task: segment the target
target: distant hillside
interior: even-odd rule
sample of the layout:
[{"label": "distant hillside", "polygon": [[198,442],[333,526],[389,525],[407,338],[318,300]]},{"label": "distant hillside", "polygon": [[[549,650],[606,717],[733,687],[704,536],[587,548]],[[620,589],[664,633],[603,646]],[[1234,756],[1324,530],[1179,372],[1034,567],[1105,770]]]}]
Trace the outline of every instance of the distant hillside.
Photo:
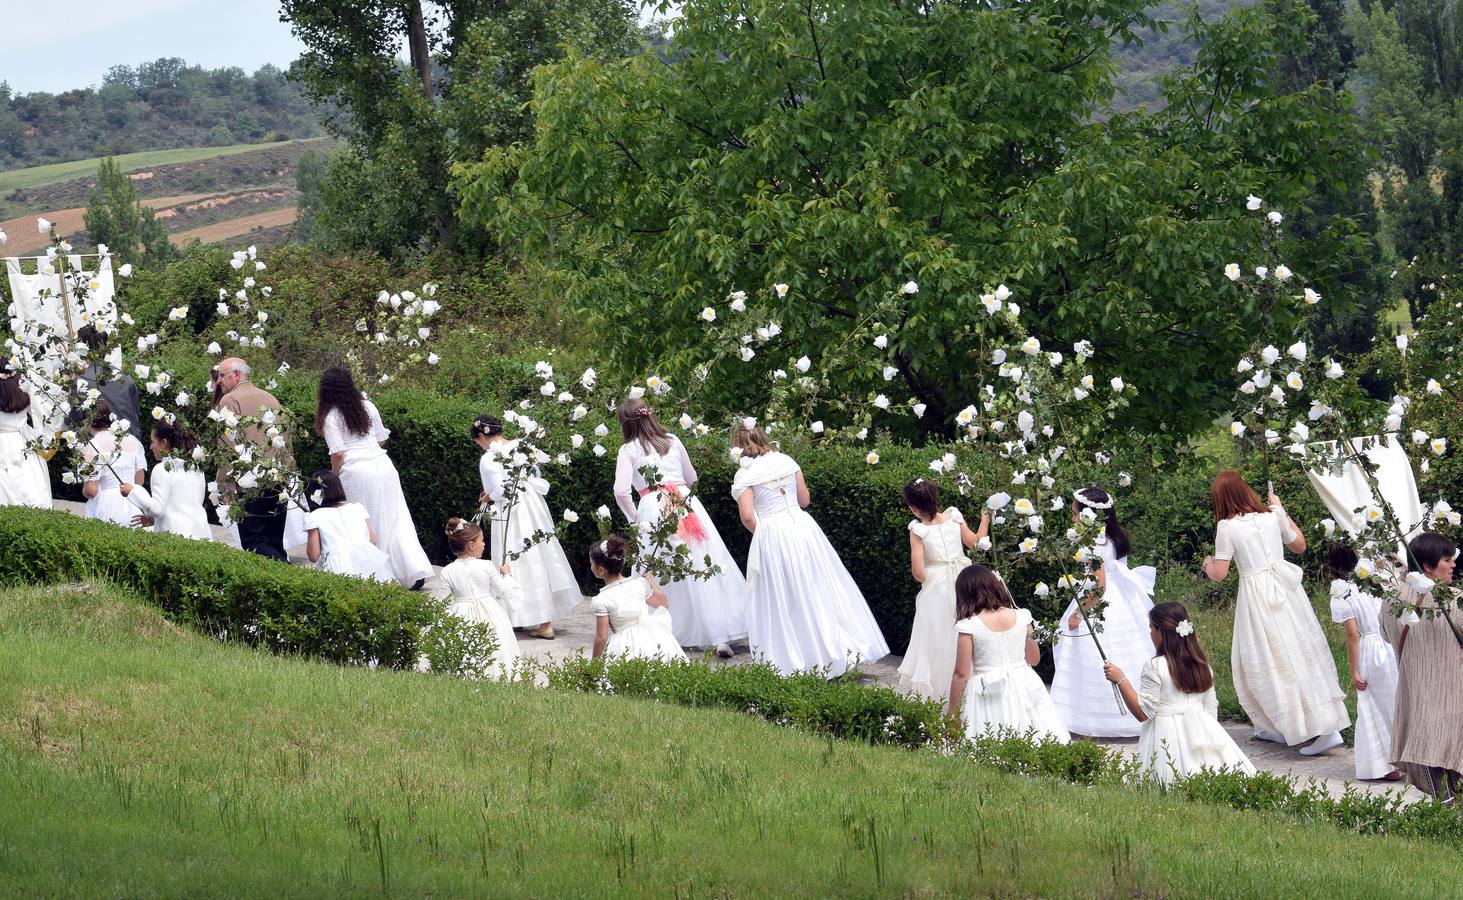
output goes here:
[{"label": "distant hillside", "polygon": [[163,58],[137,67],[114,66],[100,87],[13,95],[7,85],[0,81],[0,171],[146,150],[219,146],[318,136],[324,133],[320,117],[331,112],[314,107],[281,69],[266,64],[251,75],[238,68],[208,70],[176,58]]},{"label": "distant hillside", "polygon": [[[1183,27],[1190,13],[1190,4],[1169,0],[1154,5],[1149,12],[1153,17],[1170,25],[1167,32],[1151,32],[1145,36],[1143,46],[1114,47],[1114,60],[1118,68],[1117,82],[1124,95],[1114,98],[1114,106],[1121,111],[1153,103],[1159,96],[1159,78],[1177,68],[1191,64],[1197,47],[1187,42]],[[1198,0],[1197,6],[1205,21],[1216,21],[1233,8],[1254,6],[1258,0]]]}]

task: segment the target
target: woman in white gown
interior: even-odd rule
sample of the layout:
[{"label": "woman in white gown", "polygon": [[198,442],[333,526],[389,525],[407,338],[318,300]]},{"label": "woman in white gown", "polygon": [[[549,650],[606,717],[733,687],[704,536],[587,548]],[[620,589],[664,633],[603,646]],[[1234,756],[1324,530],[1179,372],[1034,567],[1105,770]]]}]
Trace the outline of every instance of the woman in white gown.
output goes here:
[{"label": "woman in white gown", "polygon": [[[513,567],[520,597],[507,610],[514,627],[529,629],[528,635],[551,640],[556,636],[551,622],[567,617],[583,597],[568,559],[555,536],[535,544],[511,561],[506,554],[521,551],[524,542],[537,532],[553,534],[556,522],[545,500],[550,488],[532,459],[519,455],[521,443],[504,438],[501,421],[485,414],[474,420],[470,434],[483,453],[480,459],[481,501],[490,505],[492,558]],[[522,471],[525,465],[528,473],[513,485],[514,470]]]},{"label": "woman in white gown", "polygon": [[954,630],[958,635],[957,658],[949,692],[948,711],[961,716],[968,737],[994,736],[1004,732],[1063,743],[1071,740],[1039,676],[1032,667],[1040,658],[1040,651],[1032,636],[1032,617],[1029,611],[1016,608],[1002,579],[985,566],[974,564],[962,570],[956,578],[957,603]]},{"label": "woman in white gown", "polygon": [[[92,435],[82,450],[82,459],[91,471],[85,476],[82,487],[83,495],[87,498],[85,506],[86,517],[99,519],[123,526],[131,526],[135,508],[121,492],[121,484],[143,485],[146,474],[146,460],[140,441],[119,427],[115,429],[111,411],[105,401],[99,401],[93,410],[89,428]],[[119,430],[123,436],[116,438]]]},{"label": "woman in white gown", "polygon": [[33,410],[29,394],[23,389],[19,374],[0,362],[0,505],[12,505],[50,508],[52,496],[46,460],[28,448],[28,443],[38,434],[31,421]]},{"label": "woman in white gown", "polygon": [[950,507],[940,513],[938,487],[932,482],[918,476],[903,487],[902,496],[906,506],[916,518],[909,525],[912,576],[921,586],[916,600],[910,640],[899,669],[900,687],[939,702],[946,702],[955,664],[957,639],[952,627],[955,620],[955,580],[961,570],[972,563],[965,553],[988,535],[990,513],[983,509],[979,530],[972,531],[957,508]]},{"label": "woman in white gown", "polygon": [[628,548],[626,541],[617,535],[612,535],[592,546],[589,555],[591,572],[606,584],[591,601],[591,609],[596,619],[596,633],[592,648],[592,659],[603,656],[685,661],[686,656],[675,637],[665,594],[653,582],[650,576],[625,576],[625,564]]},{"label": "woman in white gown", "polygon": [[1136,691],[1119,666],[1109,662],[1104,666],[1105,677],[1118,687],[1126,705],[1141,724],[1138,757],[1141,767],[1163,785],[1204,770],[1231,770],[1253,775],[1256,769],[1217,720],[1218,705],[1212,673],[1184,606],[1173,601],[1155,605],[1149,613],[1149,642],[1159,652],[1144,663]]},{"label": "woman in white gown", "polygon": [[1212,489],[1217,525],[1214,557],[1206,557],[1201,569],[1216,583],[1227,577],[1232,560],[1240,572],[1231,660],[1234,683],[1239,702],[1255,727],[1255,738],[1293,745],[1311,741],[1298,752],[1308,756],[1322,753],[1343,743],[1339,732],[1350,723],[1338,682],[1335,663],[1303,583],[1303,570],[1283,558],[1286,547],[1297,554],[1306,550],[1304,536],[1272,493],[1268,510],[1236,471],[1228,470],[1219,474]]},{"label": "woman in white gown", "polygon": [[805,510],[811,499],[802,473],[795,460],[773,449],[760,428],[741,425],[734,431],[733,445],[742,450],[741,467],[731,488],[745,526],[753,535],[748,564],[752,601],[747,617],[748,640],[754,656],[771,662],[783,675],[804,671],[819,671],[831,677],[840,675],[858,661],[874,662],[889,654],[889,647],[864,597],[816,521]]},{"label": "woman in white gown", "polygon": [[1337,542],[1328,549],[1328,563],[1334,576],[1330,588],[1332,621],[1345,627],[1351,679],[1356,690],[1356,723],[1354,733],[1354,757],[1356,777],[1360,780],[1382,779],[1399,782],[1404,776],[1390,763],[1399,672],[1396,653],[1381,631],[1383,600],[1363,590],[1350,580],[1359,561],[1355,549]]},{"label": "woman in white gown", "polygon": [[161,420],[151,429],[150,448],[157,462],[152,470],[150,480],[151,490],[141,485],[121,484],[120,491],[141,514],[133,517],[132,524],[144,527],[150,526],[158,533],[170,533],[198,540],[212,540],[212,535],[204,505],[207,493],[206,478],[193,462],[191,456],[198,445],[195,437],[176,423]]},{"label": "woman in white gown", "polygon": [[[1083,507],[1103,518],[1103,533],[1093,550],[1101,565],[1094,571],[1104,606],[1094,619],[1099,625],[1097,636],[1108,659],[1126,671],[1138,672],[1152,653],[1148,619],[1156,575],[1153,566],[1128,567],[1131,539],[1118,518],[1112,496],[1099,488],[1089,487],[1074,492],[1073,513],[1074,521]],[[1053,649],[1054,675],[1049,692],[1070,733],[1094,737],[1134,737],[1140,735],[1141,723],[1128,713],[1103,679],[1104,662],[1073,600],[1062,617],[1063,628]],[[1090,613],[1098,601],[1095,595],[1084,600],[1084,608]]]},{"label": "woman in white gown", "polygon": [[390,435],[374,405],[360,393],[347,370],[335,366],[321,374],[314,427],[325,440],[330,455],[332,470],[338,474],[348,497],[365,507],[376,532],[380,548],[388,555],[397,583],[418,590],[433,571],[430,562],[422,548],[404,496],[399,475],[383,446]]},{"label": "woman in white gown", "polygon": [[485,548],[483,533],[479,527],[455,516],[447,522],[446,531],[449,547],[457,558],[443,568],[439,577],[448,592],[448,613],[471,622],[485,624],[491,628],[499,646],[496,655],[488,667],[488,677],[495,680],[512,679],[517,672],[521,654],[507,610],[519,601],[520,587],[508,565],[499,566],[482,558]]},{"label": "woman in white gown", "polygon": [[395,583],[395,576],[389,556],[377,546],[378,537],[369,523],[369,513],[361,504],[350,502],[340,478],[329,470],[314,473],[309,488],[311,508],[304,516],[307,558],[321,570],[337,574],[385,583]]},{"label": "woman in white gown", "polygon": [[[618,409],[624,442],[618,452],[613,492],[618,506],[641,533],[640,554],[653,553],[646,536],[664,513],[676,507],[685,510],[673,539],[686,546],[698,569],[708,555],[720,571],[710,578],[674,580],[661,585],[668,599],[677,641],[684,647],[715,647],[719,656],[732,657],[731,641],[747,637],[747,611],[750,595],[746,580],[699,499],[690,491],[698,477],[683,444],[663,428],[653,410],[640,399],[629,399]],[[653,466],[660,484],[656,490],[650,490],[642,469]]]}]

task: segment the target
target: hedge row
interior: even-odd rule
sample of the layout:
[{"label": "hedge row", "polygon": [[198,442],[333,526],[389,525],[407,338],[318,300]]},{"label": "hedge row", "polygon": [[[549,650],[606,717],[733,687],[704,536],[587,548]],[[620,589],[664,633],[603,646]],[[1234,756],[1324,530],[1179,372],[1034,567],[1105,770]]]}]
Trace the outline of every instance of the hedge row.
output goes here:
[{"label": "hedge row", "polygon": [[63,512],[0,506],[0,584],[50,584],[102,577],[124,585],[161,608],[169,618],[219,638],[343,664],[374,664],[405,669],[415,666],[422,631],[439,620],[441,601],[394,586],[346,581],[339,576],[268,560],[243,551],[169,535],[121,528],[106,522],[82,519]]}]

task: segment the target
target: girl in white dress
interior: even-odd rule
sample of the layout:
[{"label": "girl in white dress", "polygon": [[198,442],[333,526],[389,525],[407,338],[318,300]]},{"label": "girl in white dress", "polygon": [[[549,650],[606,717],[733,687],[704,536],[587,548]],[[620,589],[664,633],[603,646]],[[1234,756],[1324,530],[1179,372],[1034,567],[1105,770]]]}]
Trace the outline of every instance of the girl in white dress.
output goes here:
[{"label": "girl in white dress", "polygon": [[207,490],[205,476],[190,459],[198,445],[195,437],[176,423],[161,420],[150,431],[150,448],[157,461],[150,478],[151,490],[141,485],[122,484],[119,491],[142,513],[132,518],[133,526],[150,527],[158,533],[170,533],[198,540],[213,540],[205,509]]},{"label": "girl in white dress", "polygon": [[119,442],[113,429],[114,420],[106,401],[99,401],[94,409],[89,428],[92,436],[82,450],[83,461],[94,468],[82,487],[83,494],[87,499],[85,506],[86,517],[99,519],[123,526],[131,526],[135,508],[120,491],[121,484],[140,485],[146,480],[146,460],[142,446],[136,438],[124,431]]},{"label": "girl in white dress", "polygon": [[901,688],[940,702],[946,702],[955,664],[957,638],[951,627],[955,621],[955,580],[960,571],[972,563],[964,551],[975,546],[989,533],[989,512],[983,509],[979,529],[972,532],[957,508],[950,507],[940,512],[938,486],[918,476],[903,487],[902,495],[905,505],[916,518],[909,523],[912,576],[922,586],[916,599],[910,640],[899,670]]},{"label": "girl in white dress", "polygon": [[[481,502],[490,505],[492,558],[508,564],[507,552],[521,550],[526,539],[537,532],[554,533],[555,521],[545,499],[550,487],[535,465],[511,498],[510,467],[521,445],[505,438],[500,420],[487,414],[474,420],[470,434],[483,453],[478,466],[482,485]],[[567,617],[582,599],[581,589],[558,539],[552,536],[527,550],[511,562],[521,597],[507,610],[515,627],[530,629],[528,635],[548,640],[555,637],[552,621]]]},{"label": "girl in white dress", "polygon": [[1328,549],[1328,563],[1334,577],[1331,583],[1331,615],[1334,622],[1344,625],[1351,680],[1357,692],[1357,711],[1354,735],[1354,754],[1356,777],[1360,780],[1381,779],[1398,782],[1404,776],[1390,764],[1398,677],[1398,662],[1394,649],[1381,632],[1382,599],[1364,591],[1350,579],[1358,563],[1356,551],[1339,542]]},{"label": "girl in white dress", "polygon": [[628,547],[624,538],[612,535],[591,547],[589,557],[591,572],[606,585],[591,601],[591,608],[596,618],[596,632],[592,649],[592,659],[603,656],[685,661],[686,656],[675,637],[666,597],[650,576],[625,577],[625,563]]},{"label": "girl in white dress", "polygon": [[1342,745],[1340,730],[1350,724],[1333,657],[1305,589],[1301,569],[1283,558],[1285,548],[1300,554],[1307,546],[1302,533],[1272,493],[1269,510],[1234,469],[1219,474],[1212,489],[1217,525],[1214,557],[1206,557],[1201,569],[1216,583],[1227,577],[1232,559],[1239,569],[1234,638],[1231,653],[1233,678],[1238,700],[1255,727],[1255,738],[1293,745],[1311,741],[1298,752],[1312,756]]},{"label": "girl in white dress", "polygon": [[497,680],[512,679],[517,671],[521,654],[507,610],[519,601],[520,588],[508,565],[499,566],[481,558],[486,548],[482,529],[465,520],[454,517],[447,522],[446,531],[449,547],[457,558],[443,568],[439,578],[449,592],[448,612],[468,621],[487,625],[492,629],[498,644],[498,653],[489,668],[489,677]]},{"label": "girl in white dress", "polygon": [[306,531],[306,556],[322,571],[385,583],[396,581],[390,558],[377,546],[378,536],[370,525],[368,511],[361,504],[350,502],[340,478],[333,472],[326,470],[312,474],[309,487],[311,510],[305,514],[303,523]]},{"label": "girl in white dress", "polygon": [[[1152,653],[1148,620],[1156,572],[1151,566],[1128,567],[1131,539],[1118,518],[1112,496],[1097,487],[1076,490],[1072,507],[1074,522],[1083,507],[1104,518],[1103,533],[1093,548],[1099,565],[1094,574],[1105,605],[1096,620],[1101,623],[1097,636],[1108,659],[1127,671],[1138,671]],[[1053,649],[1055,668],[1050,694],[1070,733],[1094,737],[1136,737],[1140,731],[1140,722],[1128,714],[1103,679],[1103,660],[1073,600],[1062,617],[1063,628]],[[1094,595],[1082,601],[1089,614],[1099,598]]]},{"label": "girl in white dress", "polygon": [[760,428],[739,425],[733,435],[732,445],[742,450],[741,465],[732,487],[743,524],[753,536],[748,558],[748,574],[752,597],[747,619],[749,643],[754,656],[770,662],[783,674],[816,670],[830,677],[841,675],[858,661],[874,662],[889,654],[889,647],[863,595],[816,521],[805,511],[811,499],[802,473],[795,460],[773,449]]},{"label": "girl in white dress", "polygon": [[1203,770],[1232,770],[1254,775],[1255,769],[1217,720],[1218,705],[1212,672],[1184,606],[1173,601],[1154,605],[1149,614],[1151,644],[1158,652],[1144,664],[1137,691],[1120,668],[1109,661],[1103,669],[1107,679],[1118,686],[1127,707],[1142,725],[1137,756],[1142,767],[1163,786]]},{"label": "girl in white dress", "polygon": [[30,396],[22,387],[19,375],[7,365],[0,364],[0,504],[50,508],[52,496],[46,460],[28,448],[28,444],[37,434],[31,421],[33,410]]},{"label": "girl in white dress", "polygon": [[[632,525],[640,529],[652,529],[664,513],[676,507],[685,507],[674,538],[686,547],[699,569],[708,555],[720,572],[706,579],[681,579],[664,584],[677,640],[683,647],[715,647],[719,657],[732,657],[731,641],[747,637],[750,591],[741,570],[726,547],[699,498],[690,492],[698,476],[681,441],[664,429],[653,410],[640,399],[628,399],[618,409],[624,442],[618,451],[613,491],[617,504]],[[641,470],[653,466],[659,479],[658,489],[652,493]],[[651,553],[647,538],[641,537],[640,553]]]},{"label": "girl in white dress", "polygon": [[383,446],[390,435],[374,405],[360,393],[347,370],[335,366],[321,374],[314,428],[324,439],[330,454],[332,470],[338,474],[348,497],[365,508],[376,532],[379,546],[389,556],[396,582],[416,590],[432,573],[431,564],[422,547],[404,497],[399,475]]},{"label": "girl in white dress", "polygon": [[1066,744],[1071,740],[1039,676],[1032,667],[1040,660],[1040,649],[1032,637],[1032,617],[1029,611],[1016,608],[1005,585],[996,574],[984,566],[975,563],[962,570],[956,578],[957,656],[949,693],[948,709],[952,715],[961,715],[970,739],[1006,731]]}]

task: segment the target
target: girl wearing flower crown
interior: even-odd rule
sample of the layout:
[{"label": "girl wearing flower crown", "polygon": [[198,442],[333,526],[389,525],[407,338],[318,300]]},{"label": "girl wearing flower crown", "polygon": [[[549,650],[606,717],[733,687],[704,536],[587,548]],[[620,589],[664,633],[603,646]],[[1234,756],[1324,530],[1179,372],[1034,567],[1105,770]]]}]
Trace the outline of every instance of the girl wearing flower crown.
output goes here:
[{"label": "girl wearing flower crown", "polygon": [[960,571],[972,563],[965,552],[986,538],[989,530],[989,511],[983,509],[978,530],[972,532],[957,507],[939,509],[939,487],[921,476],[904,485],[902,499],[915,518],[908,524],[912,576],[922,586],[916,599],[910,640],[899,670],[901,687],[941,702],[946,701],[954,669],[957,640],[950,627],[955,620],[955,580]]},{"label": "girl wearing flower crown", "polygon": [[1391,765],[1392,722],[1396,706],[1398,667],[1395,651],[1382,632],[1383,600],[1361,589],[1352,579],[1359,561],[1356,552],[1346,544],[1334,543],[1328,550],[1328,564],[1333,574],[1330,608],[1333,621],[1344,625],[1351,680],[1357,692],[1354,750],[1356,776],[1360,780],[1383,779],[1396,782],[1404,776]]},{"label": "girl wearing flower crown", "polygon": [[[1152,566],[1128,567],[1131,539],[1119,520],[1112,496],[1100,488],[1090,487],[1075,491],[1072,510],[1074,523],[1085,509],[1103,521],[1103,532],[1093,549],[1096,563],[1095,576],[1103,604],[1100,612],[1092,614],[1098,599],[1096,594],[1082,600],[1088,619],[1098,627],[1098,638],[1107,657],[1126,670],[1137,671],[1152,652],[1148,634],[1148,615],[1151,605],[1156,572]],[[1063,628],[1053,650],[1055,667],[1051,690],[1052,698],[1070,732],[1093,737],[1136,737],[1140,731],[1140,722],[1125,713],[1101,679],[1104,661],[1074,600],[1061,618]]]},{"label": "girl wearing flower crown", "polygon": [[1184,605],[1173,601],[1155,605],[1148,614],[1151,643],[1158,653],[1144,664],[1137,689],[1118,666],[1109,661],[1103,668],[1108,680],[1119,687],[1123,700],[1135,718],[1142,723],[1138,749],[1139,763],[1162,785],[1202,771],[1228,769],[1254,775],[1254,767],[1217,720],[1218,705],[1213,675]]},{"label": "girl wearing flower crown", "polygon": [[1035,739],[1067,743],[1071,740],[1040,678],[1032,667],[1040,660],[1040,650],[1033,637],[1033,620],[1030,611],[1016,607],[1001,577],[983,565],[973,564],[963,569],[956,578],[957,654],[949,693],[948,710],[952,715],[960,714],[968,736],[974,738],[1006,731],[1021,735],[1031,734]]},{"label": "girl wearing flower crown", "polygon": [[446,524],[445,533],[449,547],[457,558],[442,569],[439,576],[441,583],[448,591],[448,612],[470,622],[486,624],[494,631],[499,650],[489,670],[489,677],[494,679],[513,678],[518,666],[520,651],[507,610],[519,602],[522,592],[508,565],[498,566],[482,558],[485,548],[484,534],[479,527],[461,518],[453,517]]},{"label": "girl wearing flower crown", "polygon": [[625,563],[628,547],[626,540],[616,534],[592,545],[589,555],[591,572],[605,583],[605,587],[591,600],[591,609],[595,617],[596,631],[592,649],[592,659],[606,656],[669,660],[685,660],[686,656],[676,639],[665,593],[659,589],[649,575],[627,577]]}]

